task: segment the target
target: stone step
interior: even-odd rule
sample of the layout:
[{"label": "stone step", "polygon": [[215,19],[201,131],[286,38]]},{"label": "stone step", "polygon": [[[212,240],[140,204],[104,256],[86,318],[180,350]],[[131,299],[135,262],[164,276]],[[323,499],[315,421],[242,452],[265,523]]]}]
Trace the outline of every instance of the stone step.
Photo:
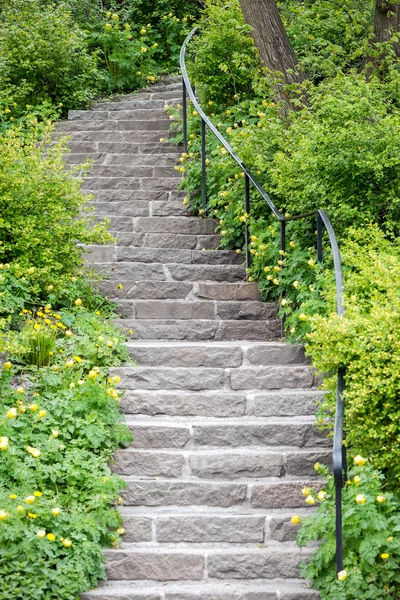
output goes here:
[{"label": "stone step", "polygon": [[184,192],[175,190],[171,191],[154,190],[135,190],[131,191],[127,190],[105,190],[94,192],[93,203],[96,205],[100,203],[105,203],[105,204],[117,202],[121,203],[125,202],[134,204],[137,202],[142,202],[145,200],[148,202],[181,202],[185,196]]},{"label": "stone step", "polygon": [[283,365],[278,366],[244,367],[230,369],[203,367],[192,368],[184,367],[118,367],[111,370],[121,377],[121,388],[132,390],[178,390],[193,391],[219,389],[246,390],[260,390],[309,388],[313,386],[314,378],[313,371],[309,366],[293,365]]},{"label": "stone step", "polygon": [[[163,262],[176,264],[179,263],[187,265],[195,264],[224,265],[239,265],[243,263],[243,258],[234,251],[224,250],[205,250],[175,249],[157,248],[91,245],[84,245],[85,257],[92,262],[110,263],[117,262],[150,263],[159,263]],[[130,203],[122,202],[121,211],[126,205],[129,208]],[[143,204],[138,204],[136,210],[143,210]],[[118,205],[117,203],[110,203],[111,206]]]},{"label": "stone step", "polygon": [[205,580],[200,582],[164,583],[158,587],[156,583],[138,587],[137,582],[127,580],[123,581],[114,580],[104,584],[97,589],[81,594],[81,600],[319,600],[320,596],[317,591],[307,588],[304,580],[286,582],[269,580],[258,581],[230,580],[224,579],[222,584],[215,580]]},{"label": "stone step", "polygon": [[272,447],[259,447],[255,448],[241,447],[211,449],[207,448],[181,451],[177,450],[141,449],[128,448],[115,453],[114,458],[113,471],[118,474],[124,476],[167,478],[178,479],[184,477],[188,477],[194,480],[198,479],[211,480],[216,479],[230,481],[246,478],[283,478],[286,474],[293,477],[312,476],[314,472],[314,463],[319,462],[329,464],[332,450],[318,448]]},{"label": "stone step", "polygon": [[[139,145],[153,144],[156,143],[161,147],[160,139],[169,139],[169,134],[165,129],[157,131],[124,131],[97,129],[92,126],[97,123],[93,120],[91,129],[81,130],[66,130],[56,129],[56,134],[63,137],[68,136],[72,143],[88,143],[97,142],[100,144],[131,143]],[[168,143],[165,145],[170,149],[172,144]],[[75,122],[74,125],[77,126],[80,122]],[[80,123],[81,127],[84,124]],[[108,123],[112,123],[110,120]]]},{"label": "stone step", "polygon": [[[205,543],[216,544],[238,544],[282,542],[295,542],[299,527],[290,523],[294,511],[286,510],[278,512],[274,510],[259,512],[254,510],[253,514],[233,512],[229,510],[191,507],[182,507],[178,510],[165,513],[158,511],[157,507],[145,509],[125,506],[121,512],[125,531],[123,538],[124,543],[183,543],[200,544]],[[295,511],[299,516],[307,516],[310,512],[310,507]]]},{"label": "stone step", "polygon": [[58,122],[55,128],[56,132],[62,132],[66,133],[75,132],[84,132],[97,131],[108,132],[112,131],[117,132],[143,132],[147,131],[168,132],[171,122],[164,113],[164,118],[135,120],[131,119],[117,119],[118,113],[113,113],[114,119],[97,119],[87,120],[65,121]]},{"label": "stone step", "polygon": [[93,105],[91,109],[93,111],[111,111],[142,109],[141,110],[147,109],[151,110],[164,108],[164,99],[154,100],[133,99],[131,100],[122,100],[118,101],[114,100],[110,101],[99,102]]},{"label": "stone step", "polygon": [[[203,235],[160,233],[137,233],[122,231],[116,231],[112,234],[116,237],[119,246],[124,246],[156,248],[171,248],[194,249],[200,250],[205,249],[217,249],[220,243],[221,238],[218,234],[210,235]],[[111,193],[118,194],[118,191],[109,190],[98,192],[102,194]],[[124,192],[131,193],[129,190]]]},{"label": "stone step", "polygon": [[250,512],[254,509],[296,509],[306,507],[302,490],[304,486],[311,487],[317,489],[323,485],[316,477],[298,478],[285,477],[281,478],[256,479],[244,478],[230,482],[221,481],[213,479],[200,479],[196,480],[188,478],[176,480],[145,479],[129,476],[125,476],[128,486],[121,494],[124,506],[151,507],[159,507],[164,512],[164,507],[207,507],[229,508],[230,511],[245,510]]},{"label": "stone step", "polygon": [[140,418],[128,417],[127,422],[134,436],[132,447],[136,449],[168,449],[177,448],[187,450],[200,449],[204,447],[227,448],[233,448],[255,446],[282,446],[302,448],[330,447],[332,442],[319,432],[315,425],[313,418],[304,420],[299,417],[291,418],[280,418],[240,417],[221,420],[210,418],[201,421],[181,417],[179,421],[173,422],[164,418],[154,418],[150,421]]},{"label": "stone step", "polygon": [[255,321],[277,319],[276,308],[275,304],[267,304],[255,301],[249,302],[224,302],[202,301],[174,300],[123,300],[118,303],[117,313],[124,319],[149,319],[160,320],[177,319],[182,320],[193,319],[198,320],[202,319],[211,320],[251,320]]},{"label": "stone step", "polygon": [[181,147],[173,145],[167,142],[161,144],[158,139],[156,142],[140,143],[126,142],[88,141],[84,142],[76,141],[69,141],[68,146],[72,154],[89,154],[96,153],[110,155],[126,156],[127,155],[131,156],[133,160],[139,160],[139,156],[143,156],[143,160],[153,160],[147,156],[156,154],[159,157],[165,154],[170,157],[174,156],[179,159]]},{"label": "stone step", "polygon": [[213,219],[200,219],[197,217],[184,218],[186,217],[171,217],[169,218],[154,217],[150,218],[139,218],[135,220],[135,231],[149,233],[166,233],[181,234],[204,235],[213,235],[217,224]]},{"label": "stone step", "polygon": [[152,94],[162,92],[178,91],[178,92],[182,90],[182,82],[176,81],[169,83],[161,83],[153,85],[147,87],[142,89],[141,92],[145,93],[148,92]]},{"label": "stone step", "polygon": [[[128,342],[128,349],[133,360],[140,366],[155,366],[162,365],[166,367],[198,367],[235,368],[244,366],[303,364],[307,362],[302,345],[267,342],[263,343],[249,343],[240,341],[236,342],[217,342],[213,343],[203,342]],[[259,303],[271,310],[275,310],[275,304]],[[226,306],[235,306],[235,302],[222,303]],[[253,303],[242,302],[236,304],[253,306]]]},{"label": "stone step", "polygon": [[[126,215],[128,218],[140,216],[149,217],[155,216],[159,217],[166,216],[190,216],[189,207],[183,205],[181,200],[171,201],[167,200],[150,202],[144,198],[140,200],[130,201],[96,202],[91,203],[95,209],[96,215],[102,217],[115,218],[115,215],[121,216]],[[160,193],[167,195],[167,192]],[[142,196],[146,196],[143,192]]]},{"label": "stone step", "polygon": [[[96,152],[70,153],[64,156],[66,163],[78,165],[84,163],[89,159],[95,162],[97,167],[101,166],[104,167],[113,168],[113,176],[119,176],[122,169],[129,169],[124,176],[136,176],[132,169],[138,169],[139,173],[141,168],[150,167],[153,169],[153,177],[158,168],[168,168],[171,173],[174,172],[173,176],[178,176],[174,166],[178,163],[179,153],[143,154],[115,154]],[[99,170],[92,167],[91,174],[96,174],[100,176]],[[163,171],[160,171],[160,176],[165,176]]]},{"label": "stone step", "polygon": [[[103,176],[85,177],[81,189],[87,193],[94,192],[98,190],[131,190],[172,191],[177,190],[179,179],[176,175],[169,177],[164,177],[160,176],[154,177],[150,176],[142,177],[138,174],[137,176],[127,177],[107,177]],[[147,166],[142,169],[148,169]]]},{"label": "stone step", "polygon": [[[279,339],[281,335],[281,321],[277,319],[263,321],[259,320],[226,320],[222,321],[214,320],[195,320],[173,319],[165,320],[143,319],[139,320],[129,319],[121,319],[116,322],[127,331],[130,340],[189,340],[193,341],[200,340],[214,340],[218,341],[245,340],[265,341]],[[257,385],[264,385],[265,381],[260,381]]]},{"label": "stone step", "polygon": [[[166,120],[166,114],[163,106],[155,108],[143,108],[124,109],[121,105],[117,113],[115,110],[108,110],[106,106],[101,110],[69,110],[68,115],[68,121],[75,121],[80,120],[91,121],[95,120],[102,121],[106,121],[107,119],[116,120]],[[161,102],[156,100],[152,102]]]},{"label": "stone step", "polygon": [[212,550],[171,547],[167,549],[152,548],[145,549],[139,545],[131,544],[124,544],[124,548],[116,550],[105,550],[107,576],[109,580],[164,581],[202,581],[206,579],[218,581],[228,579],[248,580],[261,579],[295,579],[299,577],[300,565],[310,552],[304,549],[302,551],[293,544],[286,548],[271,544],[269,548],[239,548]]},{"label": "stone step", "polygon": [[172,391],[128,390],[121,400],[121,409],[125,414],[130,415],[184,417],[189,416],[214,418],[229,418],[246,416],[253,417],[294,417],[311,415],[315,413],[317,402],[323,401],[324,393],[320,391],[312,389],[282,389],[264,392],[256,392],[217,390],[211,390],[195,392],[185,391]]},{"label": "stone step", "polygon": [[[154,166],[145,164],[141,165],[138,164],[133,166],[128,163],[127,165],[111,165],[106,162],[106,155],[98,154],[86,157],[96,160],[96,163],[91,165],[89,173],[91,178],[175,178],[175,184],[182,175],[172,166]],[[83,162],[79,159],[78,164]],[[176,185],[171,189],[176,189]],[[67,161],[71,156],[69,154]]]},{"label": "stone step", "polygon": [[240,265],[189,264],[189,265],[177,263],[161,263],[119,262],[117,263],[93,263],[92,266],[110,280],[119,280],[128,279],[136,281],[150,280],[155,281],[189,281],[193,282],[198,281],[229,281],[233,282],[238,281],[242,281],[245,277],[245,267]]}]

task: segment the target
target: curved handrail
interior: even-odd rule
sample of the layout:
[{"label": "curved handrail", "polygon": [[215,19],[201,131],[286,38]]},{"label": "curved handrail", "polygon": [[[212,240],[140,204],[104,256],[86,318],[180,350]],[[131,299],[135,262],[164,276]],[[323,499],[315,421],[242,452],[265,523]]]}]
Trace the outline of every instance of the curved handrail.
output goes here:
[{"label": "curved handrail", "polygon": [[[286,232],[285,227],[287,222],[317,216],[317,239],[318,261],[322,262],[322,225],[327,232],[333,257],[336,289],[336,307],[338,316],[342,316],[344,312],[343,299],[344,292],[342,267],[338,242],[331,222],[326,212],[320,209],[303,214],[287,217],[282,215],[255,176],[247,167],[223,136],[207,116],[197,100],[187,72],[185,59],[187,46],[194,36],[199,31],[199,27],[195,27],[187,36],[181,48],[180,55],[180,66],[182,74],[183,94],[183,122],[184,150],[187,151],[187,94],[201,118],[202,132],[202,191],[203,209],[207,206],[206,185],[206,126],[210,129],[244,173],[245,177],[245,210],[250,214],[250,182],[254,185],[280,223],[281,230],[280,249],[285,252],[286,244]],[[345,386],[344,369],[338,368],[338,375],[333,450],[333,470],[336,494],[336,562],[337,572],[341,571],[343,566],[342,513],[342,491],[344,475],[346,468],[346,454],[343,441],[344,403],[343,398]],[[246,263],[248,267],[252,258],[249,252],[249,233],[247,224],[245,224]]]}]

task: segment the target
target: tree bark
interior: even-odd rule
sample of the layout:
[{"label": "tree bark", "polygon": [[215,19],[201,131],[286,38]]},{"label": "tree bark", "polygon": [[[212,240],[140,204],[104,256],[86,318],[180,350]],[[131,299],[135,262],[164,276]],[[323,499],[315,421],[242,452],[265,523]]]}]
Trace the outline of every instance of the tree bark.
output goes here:
[{"label": "tree bark", "polygon": [[[383,0],[376,0],[375,7],[374,30],[374,43],[386,42],[390,40],[392,34],[400,31],[400,3],[393,3]],[[400,56],[400,44],[395,42],[394,47],[397,56]]]},{"label": "tree bark", "polygon": [[246,22],[253,27],[252,35],[259,50],[261,59],[267,68],[273,72],[277,71],[282,72],[286,83],[300,82],[305,78],[299,69],[297,57],[291,45],[280,16],[275,0],[239,0],[244,16]]}]

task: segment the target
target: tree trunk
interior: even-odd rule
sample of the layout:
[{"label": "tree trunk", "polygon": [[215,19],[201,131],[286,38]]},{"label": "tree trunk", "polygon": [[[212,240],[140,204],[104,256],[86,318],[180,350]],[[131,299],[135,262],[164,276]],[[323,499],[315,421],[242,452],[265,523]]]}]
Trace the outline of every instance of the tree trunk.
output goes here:
[{"label": "tree trunk", "polygon": [[[374,43],[386,42],[390,40],[392,34],[400,31],[400,3],[393,3],[383,0],[376,0],[375,8],[374,31]],[[397,56],[400,56],[400,44],[395,42],[394,47]]]},{"label": "tree trunk", "polygon": [[246,22],[253,27],[252,35],[259,50],[261,59],[267,68],[273,72],[277,71],[282,72],[287,83],[301,82],[304,78],[299,69],[297,57],[291,46],[290,42],[282,22],[275,0],[239,0],[244,16]]}]

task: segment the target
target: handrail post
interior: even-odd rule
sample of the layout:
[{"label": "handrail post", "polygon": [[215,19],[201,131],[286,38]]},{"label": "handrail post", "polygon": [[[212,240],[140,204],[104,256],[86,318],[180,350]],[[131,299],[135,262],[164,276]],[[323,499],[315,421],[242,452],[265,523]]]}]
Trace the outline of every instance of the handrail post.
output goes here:
[{"label": "handrail post", "polygon": [[206,170],[206,123],[202,118],[201,125],[201,132],[202,140],[201,153],[202,175],[202,209],[206,211],[207,205],[207,193]]},{"label": "handrail post", "polygon": [[187,94],[186,85],[184,80],[182,77],[182,84],[183,94],[182,98],[183,120],[183,138],[184,152],[187,152],[188,148],[187,123]]},{"label": "handrail post", "polygon": [[[249,269],[251,265],[250,241],[249,226],[246,218],[245,225],[245,245],[246,265],[246,269]],[[250,216],[250,183],[248,175],[245,171],[245,212]]]},{"label": "handrail post", "polygon": [[317,261],[321,263],[323,259],[322,237],[323,224],[322,219],[320,214],[318,212],[317,217]]},{"label": "handrail post", "polygon": [[[283,252],[282,256],[281,254],[281,259],[284,260],[284,258],[286,250],[286,224],[285,220],[281,220],[280,223],[280,247],[281,253]],[[285,332],[285,321],[286,319],[285,314],[282,318],[281,323],[281,337],[284,338]],[[282,292],[282,298],[284,298],[286,294],[284,290]]]}]

